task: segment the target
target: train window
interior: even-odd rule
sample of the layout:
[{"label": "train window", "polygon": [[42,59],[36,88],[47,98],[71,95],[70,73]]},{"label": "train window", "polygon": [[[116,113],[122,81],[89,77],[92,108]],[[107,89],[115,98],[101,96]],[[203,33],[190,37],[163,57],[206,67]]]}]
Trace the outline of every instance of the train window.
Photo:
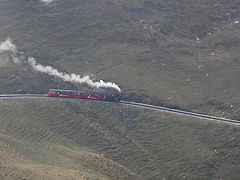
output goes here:
[{"label": "train window", "polygon": [[90,96],[93,96],[104,97],[104,93],[92,92],[88,94],[92,95]]},{"label": "train window", "polygon": [[70,94],[76,95],[78,93],[75,91],[69,91],[69,95]]},{"label": "train window", "polygon": [[60,94],[66,95],[68,93],[66,91],[62,91]]},{"label": "train window", "polygon": [[100,98],[101,97],[104,97],[104,93],[99,93]]},{"label": "train window", "polygon": [[87,93],[83,91],[79,91],[78,94],[81,95],[86,95]]}]

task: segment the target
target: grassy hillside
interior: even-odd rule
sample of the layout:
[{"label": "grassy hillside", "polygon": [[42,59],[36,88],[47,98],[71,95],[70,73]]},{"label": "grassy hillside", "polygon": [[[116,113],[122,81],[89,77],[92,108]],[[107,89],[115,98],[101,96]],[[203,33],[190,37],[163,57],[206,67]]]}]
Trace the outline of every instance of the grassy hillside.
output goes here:
[{"label": "grassy hillside", "polygon": [[[27,57],[33,57],[42,65],[51,65],[63,72],[92,75],[96,80],[101,79],[119,84],[123,93],[123,99],[173,107],[181,109],[231,118],[240,119],[240,77],[240,22],[240,0],[203,0],[199,1],[161,0],[56,0],[50,3],[44,3],[39,0],[0,0],[0,42],[10,37],[19,50]],[[158,179],[240,179],[240,132],[237,126],[147,110],[112,103],[67,99],[45,98],[47,99],[0,99],[0,179]],[[0,93],[46,93],[49,88],[74,89],[87,89],[85,85],[66,83],[43,74],[34,72],[23,64],[19,65],[11,63],[11,54],[0,52]]]},{"label": "grassy hillside", "polygon": [[0,179],[132,179],[239,179],[240,161],[239,155],[240,143],[240,132],[238,126],[179,116],[117,104],[82,100],[50,98],[46,99],[1,99],[0,106]]},{"label": "grassy hillside", "polygon": [[[27,56],[33,56],[42,64],[50,64],[63,71],[84,74],[94,74],[97,79],[104,79],[118,83],[123,90],[124,99],[177,107],[183,109],[239,119],[240,99],[239,93],[240,87],[239,75],[240,24],[236,23],[239,19],[239,0],[224,0],[184,1],[172,0],[168,1],[158,0],[120,0],[114,1],[106,0],[80,1],[76,0],[62,1],[54,1],[48,5],[36,0],[0,0],[0,33],[1,41],[10,36],[20,50],[25,52]],[[1,92],[15,92],[22,88],[24,92],[46,92],[49,87],[67,88],[71,87],[82,89],[80,85],[68,86],[53,79],[39,74],[30,75],[13,70],[11,64],[7,67],[0,67],[1,73],[4,68],[6,72],[0,76]],[[14,75],[13,79],[7,80],[6,77]],[[38,81],[31,82],[31,77]]]}]

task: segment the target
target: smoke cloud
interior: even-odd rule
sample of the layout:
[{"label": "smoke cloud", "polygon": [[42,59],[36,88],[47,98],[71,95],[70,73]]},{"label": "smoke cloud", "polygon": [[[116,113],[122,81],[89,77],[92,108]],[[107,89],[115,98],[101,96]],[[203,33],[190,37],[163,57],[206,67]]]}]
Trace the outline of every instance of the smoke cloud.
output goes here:
[{"label": "smoke cloud", "polygon": [[16,45],[13,44],[10,38],[7,38],[5,41],[1,42],[0,43],[0,53],[9,52],[11,52],[11,57],[13,62],[19,64],[21,63],[21,61],[19,57],[18,58],[17,53],[18,53]]},{"label": "smoke cloud", "polygon": [[[105,82],[102,80],[94,82],[88,75],[86,76],[81,77],[80,75],[64,73],[65,72],[60,72],[56,69],[51,66],[44,66],[38,63],[37,63],[35,59],[31,57],[30,56],[27,60],[27,62],[33,69],[35,71],[48,74],[50,76],[56,77],[62,79],[63,81],[77,83],[84,83],[92,87],[102,88],[100,87],[107,88],[113,88],[121,92],[121,90],[117,84],[110,82]],[[23,63],[23,58],[18,57],[18,51],[16,45],[13,44],[10,38],[7,38],[5,41],[1,42],[0,43],[0,53],[7,52],[11,52],[11,57],[13,62],[18,64]]]},{"label": "smoke cloud", "polygon": [[56,69],[50,66],[44,66],[40,64],[38,64],[34,58],[28,58],[28,62],[32,67],[35,71],[36,71],[48,74],[48,75],[57,77],[65,81],[70,82],[81,83],[85,83],[89,85],[90,86],[100,88],[100,87],[111,88],[117,89],[120,93],[121,92],[120,88],[114,83],[109,82],[105,82],[101,80],[98,82],[93,82],[89,75],[82,77],[73,73],[74,74],[69,74],[61,72],[60,72]]},{"label": "smoke cloud", "polygon": [[9,51],[14,52],[12,53],[16,53],[17,49],[15,45],[12,43],[10,38],[7,38],[5,41],[1,42],[0,43],[0,52]]}]

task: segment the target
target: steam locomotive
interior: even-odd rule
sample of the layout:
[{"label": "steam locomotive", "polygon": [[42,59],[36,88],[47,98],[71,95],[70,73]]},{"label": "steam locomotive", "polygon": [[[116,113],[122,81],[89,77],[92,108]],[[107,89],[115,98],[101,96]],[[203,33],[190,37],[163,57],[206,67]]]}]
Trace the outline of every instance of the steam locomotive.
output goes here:
[{"label": "steam locomotive", "polygon": [[92,91],[83,91],[69,90],[51,89],[48,91],[48,95],[52,97],[66,97],[73,98],[88,99],[97,100],[113,102],[119,102],[121,98],[121,94],[118,92],[111,90],[106,90],[102,92]]}]

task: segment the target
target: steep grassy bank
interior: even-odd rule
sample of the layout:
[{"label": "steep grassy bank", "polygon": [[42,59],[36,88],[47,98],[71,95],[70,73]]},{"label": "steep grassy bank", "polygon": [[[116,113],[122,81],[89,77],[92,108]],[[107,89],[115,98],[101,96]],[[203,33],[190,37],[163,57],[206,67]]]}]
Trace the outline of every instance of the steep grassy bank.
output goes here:
[{"label": "steep grassy bank", "polygon": [[0,163],[0,175],[1,179],[23,178],[28,179],[82,179],[109,179],[201,179],[239,179],[240,161],[239,156],[240,132],[239,127],[227,124],[209,122],[209,121],[167,114],[156,111],[147,110],[116,104],[93,101],[48,98],[50,99],[1,99],[0,104]]},{"label": "steep grassy bank", "polygon": [[[186,2],[174,0],[167,1],[157,0],[137,0],[125,1],[121,0],[113,1],[80,1],[76,0],[62,1],[54,1],[47,5],[37,0],[0,0],[0,39],[4,41],[6,37],[10,37],[20,50],[24,51],[26,55],[35,57],[38,62],[47,65],[52,65],[63,71],[85,74],[94,74],[97,79],[104,79],[118,83],[123,90],[125,99],[177,107],[183,109],[239,119],[240,100],[239,93],[240,88],[239,73],[239,52],[240,44],[239,23],[234,23],[239,21],[239,0],[223,0],[219,1],[213,0]],[[43,78],[41,74],[31,75],[12,69],[12,65],[2,67],[0,62],[0,72],[6,71],[0,76],[1,92],[40,92],[45,93],[50,87],[67,88],[71,87],[82,89],[84,86],[68,86],[48,77]],[[35,82],[31,77],[37,78]],[[6,76],[12,78],[6,80]]]}]

